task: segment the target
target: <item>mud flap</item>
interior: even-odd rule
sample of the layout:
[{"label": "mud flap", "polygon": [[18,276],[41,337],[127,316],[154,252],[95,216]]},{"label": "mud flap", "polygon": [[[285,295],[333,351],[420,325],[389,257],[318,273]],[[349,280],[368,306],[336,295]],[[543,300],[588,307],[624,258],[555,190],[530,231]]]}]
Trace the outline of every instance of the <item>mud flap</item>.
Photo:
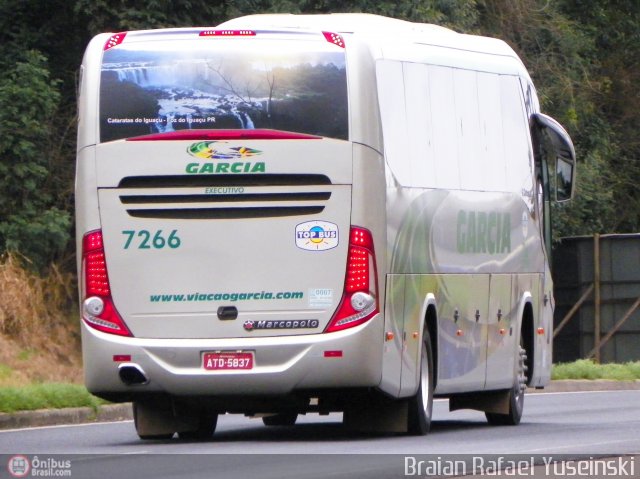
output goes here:
[{"label": "mud flap", "polygon": [[368,395],[366,400],[356,404],[352,404],[344,411],[343,424],[348,428],[355,431],[364,432],[406,433],[408,420],[408,400],[394,400],[386,398],[378,394]]},{"label": "mud flap", "polygon": [[148,437],[159,436],[194,430],[198,428],[198,417],[187,410],[183,407],[179,407],[174,402],[169,399],[161,399],[163,400],[143,401],[137,401],[133,403],[134,422],[138,435],[142,437]]},{"label": "mud flap", "polygon": [[486,412],[500,414],[509,414],[509,396],[510,390],[492,391],[474,394],[468,394],[452,396],[449,401],[449,410],[453,411],[461,409],[471,409]]}]

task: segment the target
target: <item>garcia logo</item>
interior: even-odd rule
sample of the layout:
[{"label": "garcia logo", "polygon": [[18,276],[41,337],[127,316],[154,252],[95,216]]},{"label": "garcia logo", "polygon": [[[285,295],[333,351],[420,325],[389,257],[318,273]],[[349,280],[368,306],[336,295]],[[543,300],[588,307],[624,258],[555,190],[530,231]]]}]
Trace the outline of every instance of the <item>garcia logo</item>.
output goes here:
[{"label": "garcia logo", "polygon": [[337,225],[333,223],[324,221],[309,221],[297,225],[295,229],[295,242],[297,247],[305,250],[316,251],[322,251],[334,248],[339,245],[339,230]]},{"label": "garcia logo", "polygon": [[239,147],[227,147],[226,142],[210,141],[202,141],[190,145],[187,150],[190,155],[202,159],[231,160],[240,160],[233,162],[216,162],[190,163],[186,165],[185,172],[189,174],[228,174],[251,173],[264,173],[266,169],[264,162],[253,162],[245,161],[245,159],[262,154],[262,151],[243,146]]},{"label": "garcia logo", "polygon": [[203,159],[223,159],[227,160],[232,159],[238,159],[245,158],[262,154],[262,151],[242,146],[240,147],[226,147],[227,142],[213,141],[202,141],[190,145],[187,151],[192,156]]}]

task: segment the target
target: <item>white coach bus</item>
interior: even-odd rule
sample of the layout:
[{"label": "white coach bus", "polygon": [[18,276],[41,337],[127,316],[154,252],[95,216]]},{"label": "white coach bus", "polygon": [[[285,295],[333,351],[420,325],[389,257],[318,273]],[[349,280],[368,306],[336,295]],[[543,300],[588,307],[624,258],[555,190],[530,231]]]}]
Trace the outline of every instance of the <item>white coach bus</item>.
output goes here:
[{"label": "white coach bus", "polygon": [[262,418],[266,425],[293,425],[299,414],[343,412],[345,424],[358,428],[426,434],[430,427],[433,397],[449,398],[451,409],[468,408],[484,411],[490,424],[518,424],[522,417],[525,386],[542,387],[550,381],[553,299],[549,266],[550,202],[572,197],[576,156],[569,136],[557,122],[541,113],[533,83],[518,56],[502,41],[365,14],[335,14],[314,16],[258,15],[236,19],[214,28],[173,29],[97,35],[88,46],[81,69],[76,195],[78,260],[85,381],[90,392],[112,401],[133,401],[136,429],[140,438],[202,438],[212,436],[219,414],[236,413]]}]

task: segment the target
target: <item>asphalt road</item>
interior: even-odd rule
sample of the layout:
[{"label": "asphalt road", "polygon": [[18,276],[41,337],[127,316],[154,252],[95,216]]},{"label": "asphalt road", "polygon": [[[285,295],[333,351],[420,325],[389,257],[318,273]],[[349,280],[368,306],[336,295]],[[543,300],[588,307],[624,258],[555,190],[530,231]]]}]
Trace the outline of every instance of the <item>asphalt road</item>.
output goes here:
[{"label": "asphalt road", "polygon": [[[71,477],[194,478],[299,478],[406,477],[407,469],[407,456],[447,465],[448,460],[460,459],[470,465],[478,456],[488,461],[504,456],[504,461],[530,461],[533,457],[538,464],[546,456],[568,459],[583,456],[601,457],[640,454],[640,391],[608,391],[598,392],[531,394],[526,396],[523,422],[517,427],[492,427],[487,424],[482,413],[471,411],[448,412],[448,402],[438,400],[434,405],[434,421],[431,434],[424,437],[352,433],[341,428],[341,415],[301,417],[294,427],[265,427],[260,420],[234,416],[221,416],[214,438],[206,442],[166,441],[139,441],[131,421],[123,422],[0,431],[0,458],[4,463],[12,455],[21,454],[31,459],[62,458],[71,454]],[[5,467],[0,462],[0,478],[7,477]],[[640,477],[640,463],[637,464],[632,477]],[[450,475],[445,471],[440,471],[442,476]]]}]

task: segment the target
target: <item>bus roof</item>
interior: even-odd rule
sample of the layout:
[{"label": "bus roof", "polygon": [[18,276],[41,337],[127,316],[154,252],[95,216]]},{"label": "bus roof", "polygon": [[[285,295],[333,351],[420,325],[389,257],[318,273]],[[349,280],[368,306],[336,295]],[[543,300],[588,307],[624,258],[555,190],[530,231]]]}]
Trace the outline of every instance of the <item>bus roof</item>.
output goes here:
[{"label": "bus roof", "polygon": [[236,18],[220,24],[218,28],[267,30],[312,31],[326,31],[344,34],[352,34],[368,38],[370,41],[394,43],[398,41],[433,45],[488,54],[519,58],[509,45],[499,39],[475,35],[462,34],[438,25],[412,22],[372,14],[358,13],[334,13],[332,14],[305,15],[285,14],[257,14]]},{"label": "bus roof", "polygon": [[171,40],[194,36],[209,36],[202,33],[226,30],[233,30],[233,36],[247,36],[268,34],[282,36],[292,35],[299,39],[301,35],[311,35],[326,32],[355,36],[372,45],[385,46],[397,46],[408,43],[429,45],[459,50],[514,58],[520,61],[519,57],[507,43],[499,39],[475,35],[462,34],[441,26],[423,23],[417,23],[365,13],[335,13],[312,15],[280,14],[257,14],[232,19],[215,27],[179,28],[133,31],[113,35],[121,35],[121,42],[126,35],[126,43],[159,39]]},{"label": "bus roof", "polygon": [[288,14],[257,14],[236,18],[223,23],[219,26],[225,28],[237,25],[247,25],[276,28],[313,29],[327,29],[342,33],[357,33],[386,31],[391,32],[421,32],[433,34],[456,34],[453,30],[438,25],[419,23],[414,23],[403,20],[365,13],[335,13],[331,14],[302,15]]}]

